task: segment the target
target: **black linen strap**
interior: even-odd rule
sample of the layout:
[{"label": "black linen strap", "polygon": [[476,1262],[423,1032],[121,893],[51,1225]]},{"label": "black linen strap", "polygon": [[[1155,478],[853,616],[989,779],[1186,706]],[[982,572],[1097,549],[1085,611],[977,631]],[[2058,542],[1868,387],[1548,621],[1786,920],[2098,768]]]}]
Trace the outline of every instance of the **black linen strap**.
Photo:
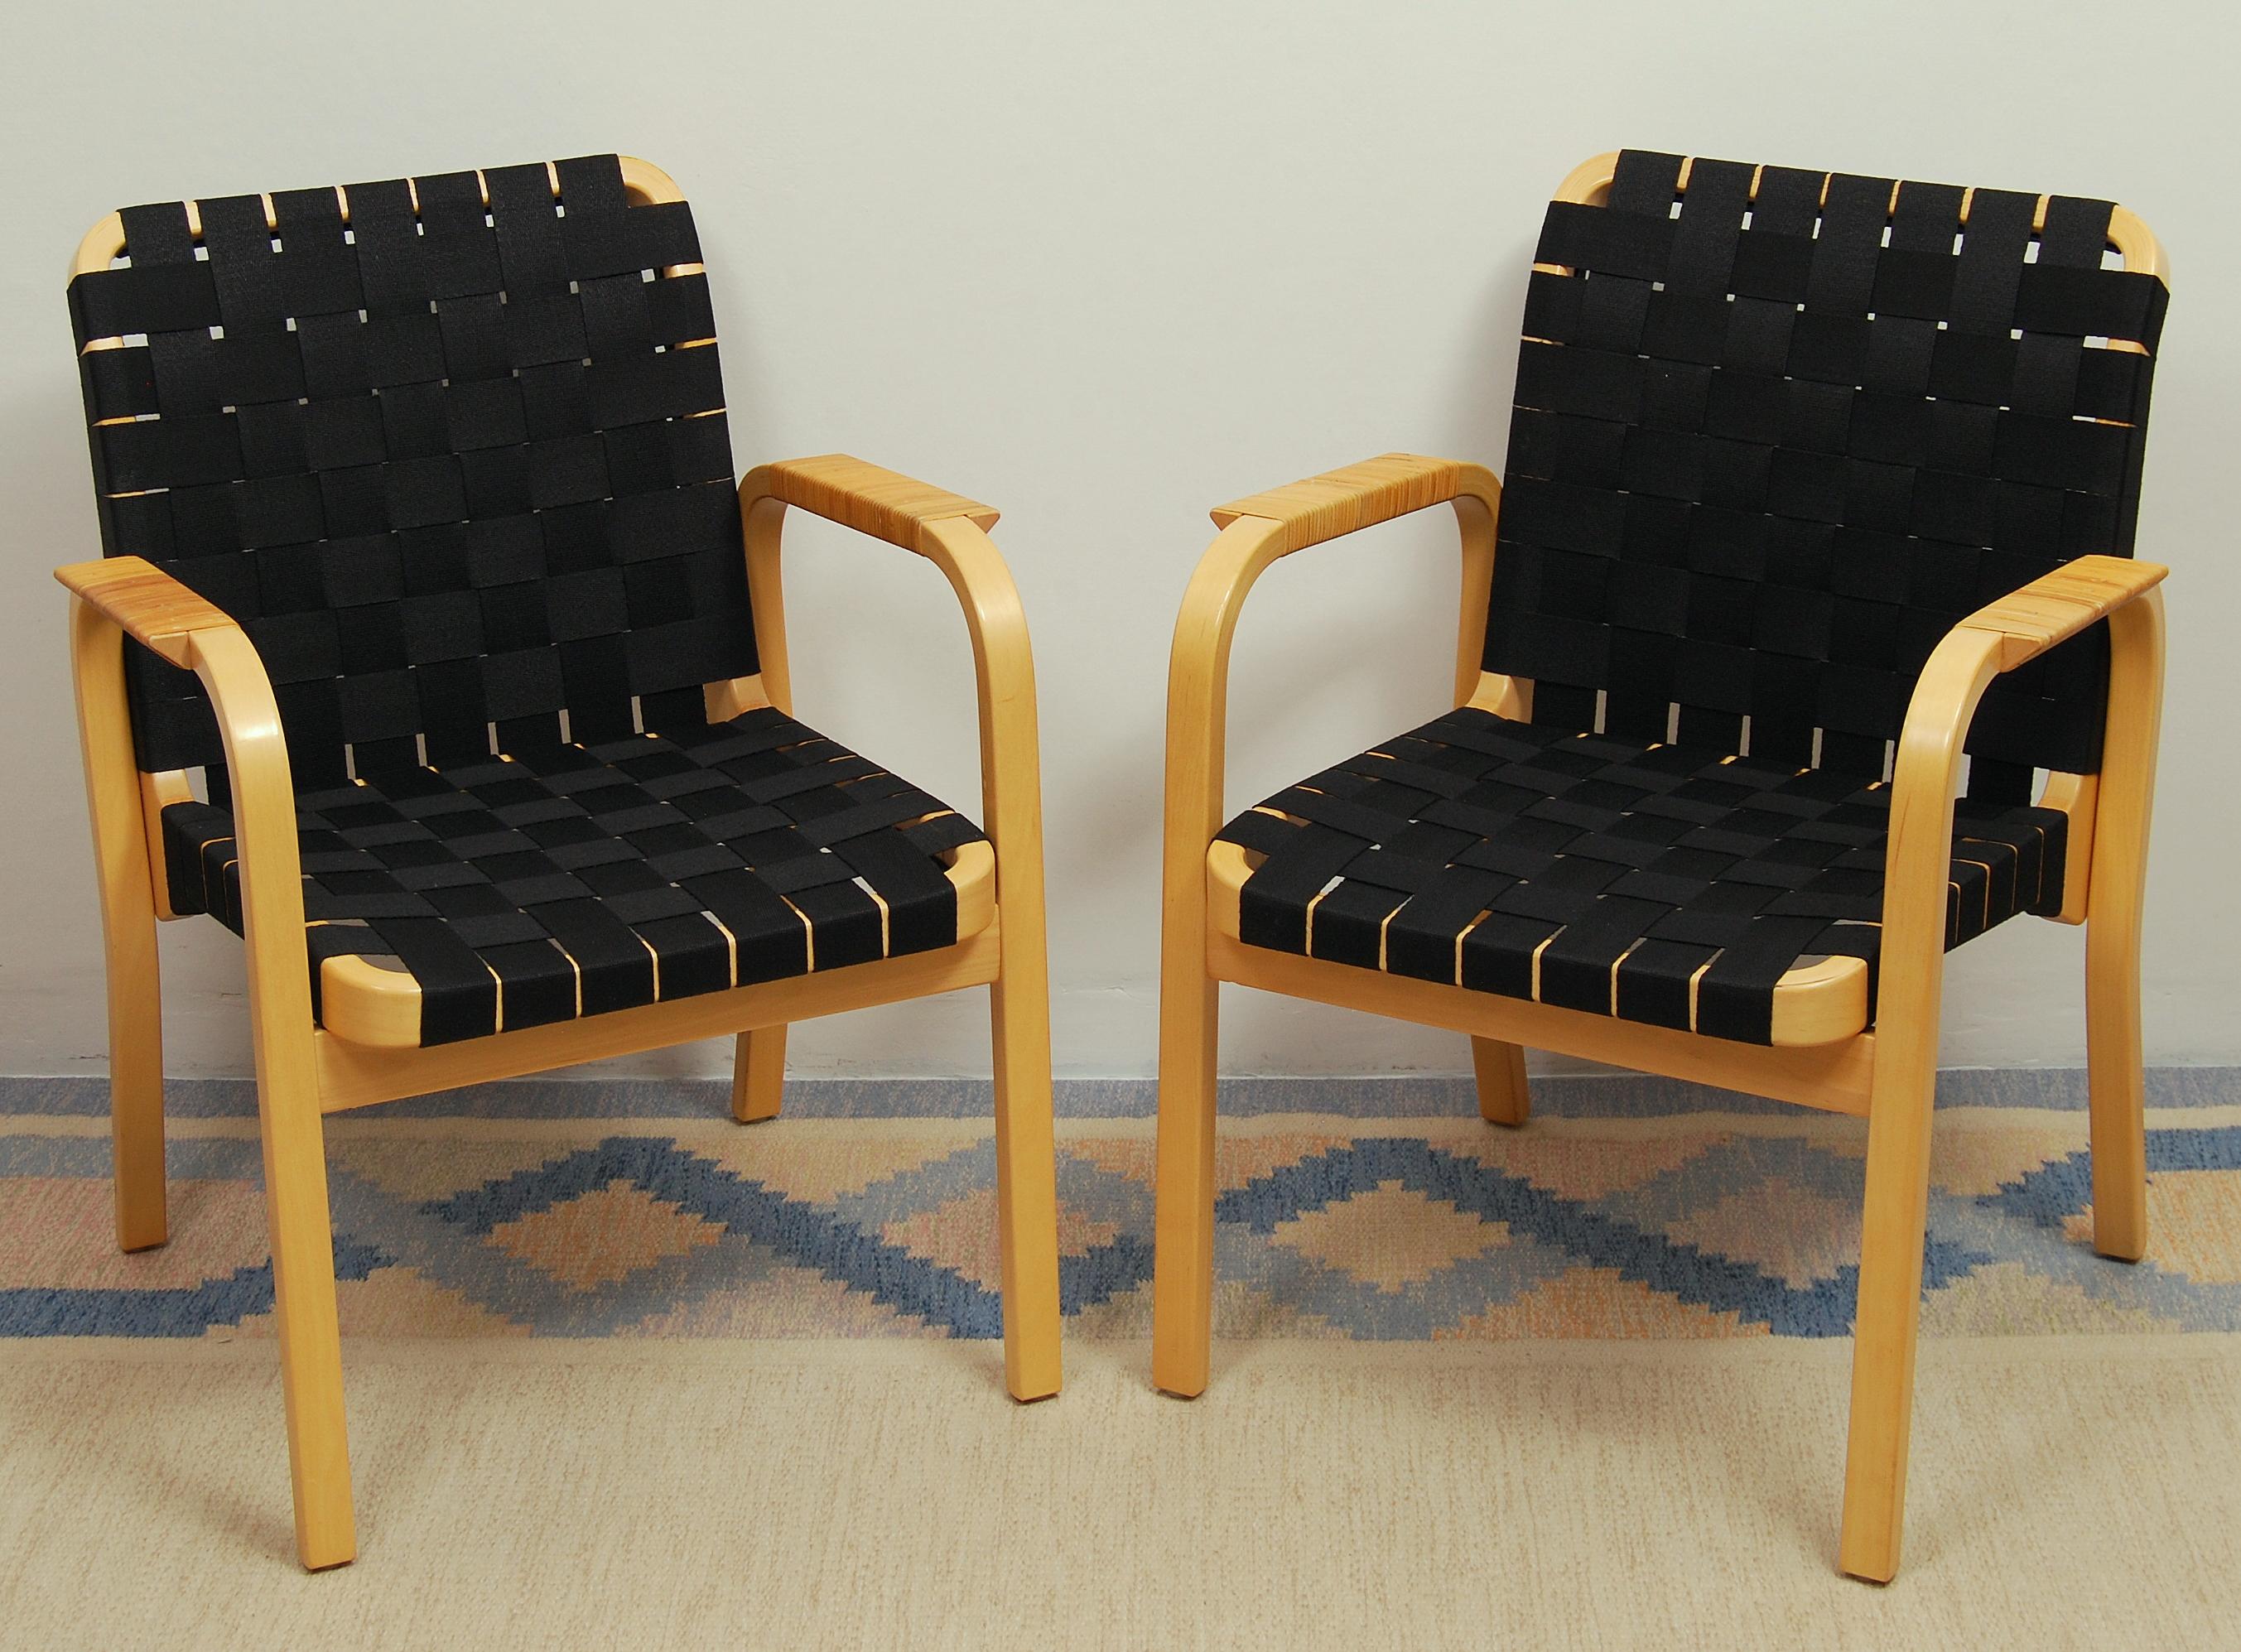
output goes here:
[{"label": "black linen strap", "polygon": [[[145,555],[244,623],[272,676],[298,784],[335,786],[357,772],[561,738],[610,739],[642,726],[643,702],[755,670],[720,373],[705,274],[687,204],[628,204],[619,160],[608,156],[305,191],[237,197],[197,203],[198,237],[182,203],[126,209],[123,265],[77,276],[70,287],[106,553]],[[217,762],[217,732],[197,682],[136,645],[127,660],[138,761],[150,771]]]},{"label": "black linen strap", "polygon": [[[353,954],[396,961],[422,989],[422,1045],[443,1043],[947,946],[957,939],[957,898],[940,857],[983,836],[972,822],[917,787],[769,707],[718,726],[683,719],[659,732],[578,745],[551,742],[445,766],[385,768],[297,799],[315,1009],[324,959]],[[171,901],[175,913],[208,911],[240,931],[238,868],[221,774],[212,803],[174,804],[162,815]]]},{"label": "black linen strap", "polygon": [[[1761,1044],[1770,1042],[1776,986],[1788,971],[1811,957],[1855,956],[1877,964],[1890,791],[1882,782],[1717,752],[1512,722],[1467,706],[1297,784],[1229,822],[1219,837],[1265,857],[1241,893],[1241,937],[1246,943],[1642,1022]],[[2019,912],[2052,913],[2062,905],[2067,819],[2060,811],[1966,801],[1958,806],[1945,940],[1955,946]]]},{"label": "black linen strap", "polygon": [[[2131,552],[2152,363],[2167,297],[2157,278],[2107,267],[2111,204],[2075,199],[2025,195],[1695,159],[1652,153],[1622,155],[1606,205],[1550,204],[1530,282],[1484,664],[1535,681],[1535,722],[1646,741],[1672,739],[1869,778],[1882,774],[1916,677],[1939,638],[1967,613],[2079,554]],[[2032,767],[2090,772],[2097,766],[2106,675],[2106,632],[2097,627],[1995,684],[1971,727],[1972,795],[2007,804],[2027,797]]]}]

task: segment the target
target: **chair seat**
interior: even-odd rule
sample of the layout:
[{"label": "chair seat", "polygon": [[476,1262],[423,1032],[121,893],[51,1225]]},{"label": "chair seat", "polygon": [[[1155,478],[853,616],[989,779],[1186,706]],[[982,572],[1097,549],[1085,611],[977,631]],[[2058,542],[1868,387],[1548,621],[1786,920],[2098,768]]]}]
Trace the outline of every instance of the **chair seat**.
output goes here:
[{"label": "chair seat", "polygon": [[[1290,787],[1236,818],[1219,835],[1211,861],[1216,884],[1235,883],[1234,937],[1246,944],[1759,1045],[1825,1042],[1863,1030],[1872,1018],[1890,789],[1881,779],[1518,723],[1466,706]],[[2061,808],[1963,801],[1957,806],[1945,935],[1949,949],[2021,911],[2052,916],[2063,910],[2068,816]]]},{"label": "chair seat", "polygon": [[[773,708],[759,708],[724,724],[510,752],[463,764],[389,769],[297,798],[314,1011],[339,1036],[355,1036],[336,986],[417,993],[418,1044],[441,1044],[948,946],[985,926],[993,908],[982,888],[960,903],[960,882],[985,883],[993,859],[978,826],[926,793]],[[238,864],[221,786],[215,803],[174,803],[161,816],[172,910],[210,912],[240,932]]]}]

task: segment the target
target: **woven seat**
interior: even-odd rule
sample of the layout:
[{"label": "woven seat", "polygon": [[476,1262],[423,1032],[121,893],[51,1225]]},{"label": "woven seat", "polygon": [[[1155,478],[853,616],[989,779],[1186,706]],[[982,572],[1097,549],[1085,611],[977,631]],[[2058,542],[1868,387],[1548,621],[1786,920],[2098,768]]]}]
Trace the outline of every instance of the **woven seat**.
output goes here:
[{"label": "woven seat", "polygon": [[[352,1013],[346,994],[396,993],[405,985],[348,969],[322,973],[328,961],[362,956],[404,974],[418,997],[418,1044],[433,1045],[948,946],[987,920],[985,899],[961,926],[960,894],[945,865],[963,845],[985,841],[976,826],[932,797],[774,710],[763,707],[733,721],[584,746],[552,744],[453,766],[390,770],[297,799],[315,1010],[345,1037],[391,1018]],[[229,813],[192,801],[164,809],[164,857],[174,913],[210,912],[240,932],[239,868]]]},{"label": "woven seat", "polygon": [[[1826,1041],[1862,1030],[1874,1000],[1890,788],[1831,770],[1798,769],[1704,748],[1632,741],[1511,721],[1466,706],[1282,791],[1228,823],[1219,838],[1259,863],[1240,886],[1235,937],[1246,943],[1656,1025],[1762,1044]],[[2022,912],[2053,915],[2063,906],[2068,815],[2059,809],[1963,801],[1957,814],[1945,935],[1950,948]],[[1833,959],[1859,960],[1850,968],[1811,968]],[[1777,1017],[1777,990],[1794,982]]]}]

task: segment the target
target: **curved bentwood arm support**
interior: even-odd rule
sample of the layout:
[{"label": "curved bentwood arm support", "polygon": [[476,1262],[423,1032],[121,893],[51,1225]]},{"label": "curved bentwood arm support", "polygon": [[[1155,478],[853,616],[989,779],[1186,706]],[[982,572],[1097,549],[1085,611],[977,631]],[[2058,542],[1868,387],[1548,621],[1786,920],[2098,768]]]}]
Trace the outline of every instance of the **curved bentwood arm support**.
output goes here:
[{"label": "curved bentwood arm support", "polygon": [[128,635],[200,679],[215,710],[228,766],[240,888],[299,1555],[311,1568],[344,1563],[355,1555],[326,1178],[293,793],[283,729],[270,680],[249,637],[230,616],[141,558],[123,557],[60,568],[56,577],[74,594],[73,645],[90,804],[110,946],[113,1083],[119,1095],[113,1128],[128,1144],[119,1159],[119,1228],[129,1247],[133,1227],[162,1241],[161,1065],[147,854],[124,696],[121,638]]},{"label": "curved bentwood arm support", "polygon": [[793,714],[780,565],[782,515],[792,505],[923,556],[941,570],[960,602],[975,661],[985,828],[997,850],[1000,922],[1040,920],[1042,899],[1038,730],[1032,653],[1022,607],[1007,567],[985,530],[998,519],[995,510],[843,455],[764,465],[750,472],[740,486],[759,667],[758,677],[713,686],[711,708],[733,713],[759,703]]},{"label": "curved bentwood arm support", "polygon": [[1918,681],[1896,746],[1886,875],[1842,1559],[1845,1571],[1881,1582],[1897,1568],[1928,1195],[1927,1182],[1954,813],[1964,739],[1977,704],[1992,680],[2103,619],[2111,625],[2111,673],[2088,894],[2088,999],[2097,1247],[2107,1254],[2137,1260],[2144,1244],[2144,1160],[2137,983],[2140,906],[2161,695],[2164,566],[2104,556],[2084,556],[1981,610],[1952,629],[1935,649]]},{"label": "curved bentwood arm support", "polygon": [[[964,613],[975,664],[985,830],[995,846],[1000,977],[991,985],[1007,1386],[1021,1401],[1055,1394],[1060,1385],[1058,1278],[1038,730],[1033,660],[1023,610],[1008,568],[986,532],[999,518],[993,508],[842,454],[761,465],[743,479],[740,491],[759,676],[710,687],[710,714],[726,717],[760,703],[793,713],[780,572],[781,521],[792,505],[927,558],[949,580]],[[774,1114],[783,1065],[783,1027],[743,1035],[735,1079],[735,1109],[743,1119]]]},{"label": "curved bentwood arm support", "polygon": [[[1205,1388],[1211,1301],[1217,984],[1207,973],[1207,853],[1222,819],[1228,661],[1237,619],[1252,585],[1269,565],[1288,554],[1443,502],[1455,505],[1462,538],[1462,594],[1455,700],[1522,705],[1525,688],[1481,676],[1480,662],[1492,573],[1499,483],[1479,466],[1407,454],[1391,454],[1228,504],[1212,513],[1221,530],[1193,576],[1176,625],[1168,688],[1163,874],[1163,914],[1154,1308],[1154,1382],[1166,1391],[1189,1395]],[[1513,1052],[1500,1056],[1505,1078]]]},{"label": "curved bentwood arm support", "polygon": [[1264,570],[1283,556],[1433,505],[1449,502],[1456,510],[1462,544],[1462,595],[1455,688],[1456,703],[1525,692],[1498,678],[1485,684],[1480,667],[1492,573],[1499,483],[1480,466],[1411,455],[1389,454],[1221,506],[1211,514],[1221,531],[1198,565],[1184,598],[1171,653],[1167,716],[1165,911],[1174,923],[1183,902],[1194,903],[1196,928],[1204,931],[1205,857],[1222,819],[1228,673],[1234,629],[1246,598]]},{"label": "curved bentwood arm support", "polygon": [[[163,571],[138,557],[121,557],[58,568],[57,577],[74,595],[73,637],[97,828],[117,840],[143,833],[128,723],[97,712],[124,705],[124,675],[120,634],[130,636],[172,664],[196,672],[210,697],[221,732],[233,795],[231,806],[241,872],[244,926],[252,956],[273,959],[284,950],[303,958],[304,923],[294,800],[287,753],[273,689],[253,645],[236,620]],[[301,966],[262,987],[275,1011],[311,1026],[308,969]],[[120,779],[133,782],[131,806],[126,807]],[[261,1038],[269,1018],[255,1012]],[[252,974],[252,999],[260,988]]]}]

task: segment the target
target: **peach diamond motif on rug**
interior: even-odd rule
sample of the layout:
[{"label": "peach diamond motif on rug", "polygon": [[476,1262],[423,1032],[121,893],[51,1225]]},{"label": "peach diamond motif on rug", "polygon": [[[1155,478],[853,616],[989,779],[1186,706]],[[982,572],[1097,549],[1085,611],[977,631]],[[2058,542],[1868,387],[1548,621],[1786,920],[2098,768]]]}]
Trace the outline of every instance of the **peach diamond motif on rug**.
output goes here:
[{"label": "peach diamond motif on rug", "polygon": [[[994,1157],[984,1113],[892,1114],[739,1127],[686,1094],[581,1083],[408,1103],[373,1127],[347,1116],[330,1122],[331,1183],[345,1334],[737,1337],[997,1336],[1002,1323]],[[1752,1114],[1710,1095],[1664,1114],[1599,1116],[1584,1106],[1513,1133],[1433,1109],[1328,1113],[1274,1106],[1218,1141],[1215,1253],[1217,1334],[1369,1340],[1843,1336],[1852,1322],[1863,1167],[1858,1120]],[[1971,1107],[1938,1122],[1924,1271],[1926,1334],[2241,1330],[2241,1128],[2223,1107],[2159,1109],[2148,1135],[2151,1244],[2144,1262],[2119,1267],[2090,1251],[2090,1174],[2080,1109]],[[100,1095],[0,1092],[0,1337],[269,1335],[271,1303],[254,1114],[237,1097],[168,1144],[174,1236],[162,1249],[120,1256],[109,1233],[107,1134],[91,1127]],[[1154,1235],[1152,1120],[1142,1115],[1067,1118],[1058,1139],[1061,1302],[1078,1334],[1147,1335]]]}]

